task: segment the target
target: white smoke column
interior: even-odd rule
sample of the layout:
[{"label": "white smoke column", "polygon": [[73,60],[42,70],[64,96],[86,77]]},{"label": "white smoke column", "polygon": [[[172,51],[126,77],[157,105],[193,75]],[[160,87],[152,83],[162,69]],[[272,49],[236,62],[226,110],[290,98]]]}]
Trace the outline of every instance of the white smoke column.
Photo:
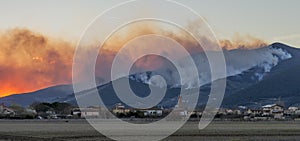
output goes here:
[{"label": "white smoke column", "polygon": [[[270,46],[251,50],[238,49],[229,51],[223,51],[226,59],[227,71],[227,77],[236,75],[241,74],[246,71],[252,68],[257,67],[262,69],[262,72],[257,72],[253,75],[259,79],[257,80],[262,80],[265,74],[271,71],[272,68],[277,65],[280,61],[292,58],[291,54],[284,50],[280,48],[274,48]],[[149,80],[150,76],[157,74],[161,74],[166,80],[169,86],[174,87],[178,87],[180,84],[180,79],[178,73],[175,68],[165,67],[161,68],[148,74],[144,73],[140,73],[135,75],[131,79],[139,80],[145,83],[154,85],[158,86],[161,84],[158,82],[150,82]],[[198,68],[200,79],[200,84],[203,85],[211,82],[210,78],[210,74],[209,65],[206,57],[204,53],[196,54],[192,56]],[[194,83],[196,78],[194,78],[192,74],[185,74],[185,80],[183,80],[185,87],[188,88],[195,87]],[[190,67],[186,64],[180,62],[180,66],[183,68],[187,69]],[[184,59],[181,62],[185,62]]]},{"label": "white smoke column", "polygon": [[280,48],[279,49],[275,48],[268,46],[270,47],[261,48],[253,50],[235,50],[227,52],[225,56],[226,58],[227,64],[228,76],[231,76],[239,74],[254,67],[260,67],[264,69],[264,73],[270,72],[270,70],[280,62],[280,61],[288,59],[292,57],[289,53],[285,51]]}]

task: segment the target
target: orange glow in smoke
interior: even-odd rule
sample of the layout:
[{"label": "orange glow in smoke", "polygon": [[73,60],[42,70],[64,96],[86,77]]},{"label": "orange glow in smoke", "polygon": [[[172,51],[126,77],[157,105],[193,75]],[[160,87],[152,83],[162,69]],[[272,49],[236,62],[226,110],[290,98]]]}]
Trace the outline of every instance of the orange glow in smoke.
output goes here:
[{"label": "orange glow in smoke", "polygon": [[[38,33],[36,33],[26,29],[14,29],[0,34],[0,97],[8,96],[9,95],[35,91],[42,88],[60,84],[70,84],[72,81],[72,63],[75,46],[73,44],[60,40],[50,38]],[[113,57],[116,53],[125,43],[134,38],[142,35],[159,33],[174,39],[181,44],[188,50],[195,52],[194,49],[199,48],[193,39],[188,38],[185,34],[175,34],[171,32],[161,31],[159,27],[148,23],[146,24],[140,24],[128,27],[128,30],[130,34],[121,36],[112,36],[109,41],[105,45],[102,60],[99,62],[101,66],[102,70],[95,75],[108,76],[107,72],[110,70],[107,64],[113,60]],[[221,45],[226,49],[233,49],[241,47],[246,48],[250,48],[258,46],[265,46],[264,42],[254,37],[245,45],[242,39],[236,39],[238,43],[235,43],[228,40],[221,41]],[[155,64],[153,65],[148,65],[143,61],[137,64],[144,68],[151,69],[156,69],[152,66],[159,66],[160,61],[153,57],[149,57],[145,59]]]}]

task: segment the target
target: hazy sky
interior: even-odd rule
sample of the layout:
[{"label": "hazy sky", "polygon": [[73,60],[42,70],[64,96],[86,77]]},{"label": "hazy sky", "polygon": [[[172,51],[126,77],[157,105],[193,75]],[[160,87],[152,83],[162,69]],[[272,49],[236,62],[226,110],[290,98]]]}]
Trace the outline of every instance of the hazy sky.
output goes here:
[{"label": "hazy sky", "polygon": [[[196,11],[206,19],[216,33],[219,38],[230,38],[235,34],[245,35],[249,34],[265,40],[269,42],[281,41],[292,45],[300,47],[300,15],[299,17],[300,9],[300,0],[224,0],[175,0],[190,7]],[[44,34],[77,42],[80,35],[88,24],[99,14],[112,6],[124,1],[125,0],[55,0],[0,0],[0,31],[5,31],[5,30],[17,27],[24,27]]]}]

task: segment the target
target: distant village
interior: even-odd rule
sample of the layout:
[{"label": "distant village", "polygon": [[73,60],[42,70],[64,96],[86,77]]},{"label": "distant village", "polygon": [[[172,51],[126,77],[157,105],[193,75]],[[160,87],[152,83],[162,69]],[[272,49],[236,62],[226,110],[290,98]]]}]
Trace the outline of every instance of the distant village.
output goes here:
[{"label": "distant village", "polygon": [[[0,118],[3,119],[69,119],[73,119],[96,118],[106,118],[108,119],[113,117],[112,114],[118,118],[141,119],[158,119],[162,118],[166,116],[173,111],[181,118],[190,117],[190,120],[199,120],[204,112],[200,110],[192,111],[188,111],[182,108],[182,103],[180,100],[176,106],[176,112],[174,109],[159,107],[155,107],[148,109],[138,109],[128,108],[124,105],[118,102],[109,112],[101,107],[97,107],[93,106],[84,108],[80,108],[71,105],[67,103],[34,103],[26,108],[13,104],[9,106],[2,104],[0,106]],[[226,108],[222,108],[218,109],[218,112],[215,117],[215,120],[244,120],[249,121],[272,120],[300,120],[300,107],[285,107],[284,104],[279,103],[275,103],[255,108],[248,108],[244,106],[239,106],[233,109]]]}]

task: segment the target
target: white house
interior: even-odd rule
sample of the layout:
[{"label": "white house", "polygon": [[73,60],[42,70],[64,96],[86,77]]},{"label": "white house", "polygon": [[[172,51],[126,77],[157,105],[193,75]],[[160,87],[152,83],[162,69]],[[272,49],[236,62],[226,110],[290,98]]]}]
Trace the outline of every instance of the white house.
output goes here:
[{"label": "white house", "polygon": [[72,115],[75,115],[81,118],[95,118],[100,116],[100,110],[99,108],[89,107],[87,108],[76,108],[72,110]]},{"label": "white house", "polygon": [[284,107],[280,105],[276,104],[269,104],[271,105],[266,105],[262,107],[263,109],[263,116],[274,116],[275,119],[282,119],[283,117],[284,111]]},{"label": "white house", "polygon": [[299,107],[289,107],[288,110],[294,113],[295,111],[299,110]]},{"label": "white house", "polygon": [[12,116],[16,114],[15,113],[14,110],[11,109],[7,107],[3,104],[1,104],[0,107],[0,115],[8,116]]},{"label": "white house", "polygon": [[130,112],[131,110],[130,109],[126,109],[125,106],[120,103],[118,103],[112,111],[114,114],[126,114]]},{"label": "white house", "polygon": [[153,117],[161,117],[163,114],[163,110],[159,108],[150,108],[152,109],[139,110],[141,111],[144,113],[144,117],[145,116],[148,117],[146,116]]},{"label": "white house", "polygon": [[95,108],[83,108],[79,109],[81,110],[81,117],[87,118],[98,117],[100,116],[100,110]]}]

